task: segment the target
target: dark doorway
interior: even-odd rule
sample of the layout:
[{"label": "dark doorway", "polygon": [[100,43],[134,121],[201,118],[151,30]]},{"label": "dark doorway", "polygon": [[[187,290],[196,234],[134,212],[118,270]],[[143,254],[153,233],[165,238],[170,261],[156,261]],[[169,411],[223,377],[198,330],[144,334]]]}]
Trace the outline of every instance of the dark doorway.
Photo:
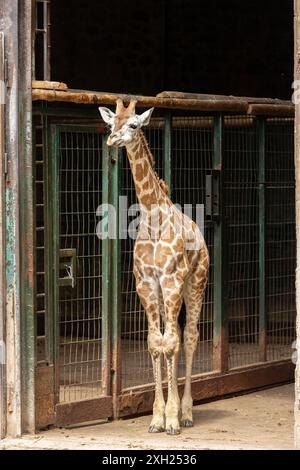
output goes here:
[{"label": "dark doorway", "polygon": [[213,0],[206,2],[195,0],[141,0],[137,2],[125,2],[121,0],[109,0],[93,1],[73,0],[66,2],[51,0],[52,44],[52,79],[66,82],[71,88],[90,89],[102,91],[155,95],[163,90],[176,90],[200,93],[274,97],[290,99],[293,67],[293,1],[289,0],[274,3],[270,0],[245,2],[237,0]]}]

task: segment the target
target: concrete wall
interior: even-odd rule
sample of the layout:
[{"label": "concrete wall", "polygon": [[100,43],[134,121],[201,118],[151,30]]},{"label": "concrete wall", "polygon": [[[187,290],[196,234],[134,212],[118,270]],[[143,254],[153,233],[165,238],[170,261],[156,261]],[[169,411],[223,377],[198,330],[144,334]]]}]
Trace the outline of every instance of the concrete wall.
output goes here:
[{"label": "concrete wall", "polygon": [[52,0],[52,79],[65,81],[72,87],[105,91],[150,94],[154,94],[167,89],[195,92],[290,98],[293,69],[293,0],[286,0],[275,3],[271,0],[244,2],[237,0],[211,0],[207,1],[191,0],[140,0],[136,2],[126,2],[119,0],[107,0],[95,1],[73,0],[66,2]]}]

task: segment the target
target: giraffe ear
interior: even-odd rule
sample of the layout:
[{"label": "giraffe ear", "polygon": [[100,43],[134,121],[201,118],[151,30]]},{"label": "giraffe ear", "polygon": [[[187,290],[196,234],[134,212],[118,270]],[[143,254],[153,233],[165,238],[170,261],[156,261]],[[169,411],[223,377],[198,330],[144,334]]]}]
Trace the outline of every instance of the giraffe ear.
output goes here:
[{"label": "giraffe ear", "polygon": [[112,126],[115,115],[111,110],[105,107],[99,107],[99,111],[104,122]]},{"label": "giraffe ear", "polygon": [[138,117],[139,122],[140,126],[145,126],[149,124],[153,110],[155,109],[153,108],[150,109],[146,111]]}]

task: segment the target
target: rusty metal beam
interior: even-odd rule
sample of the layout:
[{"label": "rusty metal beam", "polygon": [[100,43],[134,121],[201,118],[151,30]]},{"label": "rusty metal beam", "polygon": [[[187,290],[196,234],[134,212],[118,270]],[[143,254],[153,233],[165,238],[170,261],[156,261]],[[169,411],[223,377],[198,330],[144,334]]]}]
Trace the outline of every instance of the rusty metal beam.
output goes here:
[{"label": "rusty metal beam", "polygon": [[105,419],[112,417],[113,412],[112,407],[112,396],[103,396],[103,397],[95,399],[84,400],[76,402],[67,403],[61,404],[56,405],[56,426],[64,426],[83,423],[90,421],[94,421],[98,420]]},{"label": "rusty metal beam", "polygon": [[36,368],[36,429],[42,429],[54,424],[55,422],[55,415],[54,411],[55,407],[54,386],[55,373],[53,364],[48,366],[40,366]]},{"label": "rusty metal beam", "polygon": [[[210,399],[213,399],[237,393],[246,392],[264,387],[286,383],[292,381],[294,377],[294,366],[291,361],[282,361],[264,365],[260,364],[252,367],[236,369],[224,374],[220,374],[212,373],[206,376],[193,377],[192,386],[192,395],[195,403]],[[119,417],[126,417],[146,413],[152,410],[154,395],[154,385],[152,384],[147,387],[137,387],[123,392],[119,399]],[[184,387],[184,382],[181,378],[179,381],[179,392],[181,397]],[[167,384],[164,384],[164,393],[166,398],[167,390]]]}]

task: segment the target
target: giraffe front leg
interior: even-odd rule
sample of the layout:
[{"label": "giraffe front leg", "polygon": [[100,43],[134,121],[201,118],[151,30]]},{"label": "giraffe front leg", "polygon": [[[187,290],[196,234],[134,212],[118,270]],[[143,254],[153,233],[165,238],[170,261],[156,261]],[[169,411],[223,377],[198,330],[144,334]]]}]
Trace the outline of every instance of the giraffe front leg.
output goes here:
[{"label": "giraffe front leg", "polygon": [[153,407],[153,417],[149,428],[149,432],[154,433],[163,432],[165,429],[165,403],[163,395],[162,384],[161,359],[162,357],[162,343],[163,337],[160,330],[159,298],[157,285],[154,280],[144,280],[136,275],[137,281],[137,291],[147,315],[148,325],[148,348],[152,359],[154,380],[155,384],[155,397]]},{"label": "giraffe front leg", "polygon": [[178,372],[178,358],[180,347],[180,341],[178,321],[178,317],[182,302],[182,289],[178,288],[164,293],[165,313],[166,322],[165,323],[165,330],[163,338],[163,351],[167,362],[168,384],[168,397],[166,407],[166,428],[167,434],[175,435],[180,433],[180,399],[179,399],[177,378]]},{"label": "giraffe front leg", "polygon": [[162,385],[161,359],[162,357],[161,353],[162,351],[162,334],[158,331],[150,331],[148,337],[148,341],[149,351],[151,355],[152,359],[153,367],[153,371],[155,386],[155,397],[153,407],[153,415],[149,430],[150,433],[157,433],[165,431],[165,402],[163,394]]},{"label": "giraffe front leg", "polygon": [[180,434],[180,401],[178,391],[177,375],[178,365],[179,341],[179,336],[180,335],[177,334],[167,337],[168,342],[171,337],[176,344],[173,350],[170,350],[169,346],[165,347],[165,355],[167,363],[168,383],[168,397],[166,407],[166,430],[167,434],[171,435],[175,435]]}]

